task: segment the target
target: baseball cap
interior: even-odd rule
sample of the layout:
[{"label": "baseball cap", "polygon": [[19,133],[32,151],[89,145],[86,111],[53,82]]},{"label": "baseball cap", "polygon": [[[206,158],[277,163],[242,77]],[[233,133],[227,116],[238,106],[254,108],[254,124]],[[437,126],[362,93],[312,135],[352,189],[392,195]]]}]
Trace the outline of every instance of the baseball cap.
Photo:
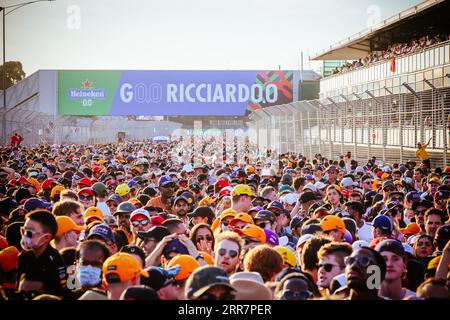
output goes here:
[{"label": "baseball cap", "polygon": [[390,180],[386,180],[388,181],[384,181],[382,184],[382,190],[383,190],[388,187],[395,187],[393,182]]},{"label": "baseball cap", "polygon": [[369,242],[368,242],[364,240],[358,240],[354,242],[353,242],[352,246],[354,252],[355,251],[358,249],[365,247],[369,247]]},{"label": "baseball cap", "polygon": [[131,190],[127,183],[122,183],[117,186],[115,190],[115,193],[123,197],[123,196],[127,195]]},{"label": "baseball cap", "polygon": [[83,217],[85,221],[87,224],[94,219],[97,220],[104,222],[103,213],[100,208],[94,207],[88,207],[90,208],[86,209],[83,215]]},{"label": "baseball cap", "polygon": [[212,209],[210,207],[206,206],[198,206],[192,213],[188,213],[187,216],[192,218],[193,217],[203,217],[212,218],[214,217],[214,213]]},{"label": "baseball cap", "polygon": [[52,198],[55,197],[55,196],[60,194],[64,189],[64,187],[60,185],[57,185],[52,188],[50,197]]},{"label": "baseball cap", "polygon": [[283,185],[278,189],[280,190],[278,190],[280,194],[281,194],[285,192],[293,192],[295,191],[293,187],[289,185]]},{"label": "baseball cap", "polygon": [[49,208],[51,204],[42,200],[38,198],[31,198],[27,200],[24,203],[23,207],[26,212],[28,212],[32,211],[36,209],[47,209]]},{"label": "baseball cap", "polygon": [[299,198],[298,194],[292,193],[288,193],[280,198],[280,200],[284,202],[289,204],[290,205],[294,205],[299,199]]},{"label": "baseball cap", "polygon": [[381,252],[388,251],[394,253],[398,255],[403,256],[405,255],[405,251],[403,246],[401,242],[397,240],[393,239],[385,239],[387,240],[383,240],[376,245],[375,250],[381,253]]},{"label": "baseball cap", "polygon": [[144,283],[156,291],[157,291],[164,287],[170,280],[174,280],[181,270],[180,265],[166,269],[158,267],[153,266],[146,269],[149,275],[149,276]]},{"label": "baseball cap", "polygon": [[154,289],[144,285],[139,285],[135,286],[129,287],[125,290],[124,290],[120,298],[120,300],[142,300],[147,301],[156,300],[160,300]]},{"label": "baseball cap", "polygon": [[406,194],[406,200],[409,202],[415,202],[420,201],[421,197],[421,192],[411,191]]},{"label": "baseball cap", "polygon": [[303,189],[303,190],[308,189],[309,189],[315,193],[319,192],[318,191],[317,187],[313,184],[309,183],[305,185]]},{"label": "baseball cap", "polygon": [[255,195],[253,191],[248,185],[242,184],[238,184],[233,188],[231,192],[231,196],[246,195],[253,197],[255,197]]},{"label": "baseball cap", "polygon": [[343,220],[340,217],[331,215],[326,215],[321,221],[319,225],[321,225],[320,226],[324,232],[331,231],[337,229],[343,232],[347,231],[346,230],[345,224]]},{"label": "baseball cap", "polygon": [[278,246],[276,246],[272,249],[274,249],[280,254],[283,259],[283,262],[291,267],[296,267],[297,265],[297,263],[295,255],[293,251],[286,247]]},{"label": "baseball cap", "polygon": [[304,235],[309,234],[313,235],[324,230],[322,228],[319,224],[311,223],[313,224],[303,225],[301,229],[301,234]]},{"label": "baseball cap", "polygon": [[233,231],[242,236],[248,237],[258,241],[261,243],[265,243],[266,241],[266,235],[263,229],[255,225],[250,224],[241,229],[236,229]]},{"label": "baseball cap", "polygon": [[372,226],[380,229],[386,232],[388,232],[392,230],[392,224],[390,219],[386,216],[382,215],[379,215],[375,217],[372,223]]},{"label": "baseball cap", "polygon": [[129,281],[139,275],[147,277],[149,276],[148,272],[142,269],[139,263],[136,258],[131,255],[127,253],[119,252],[109,257],[103,264],[102,273],[103,271],[103,279],[108,283],[116,283]]},{"label": "baseball cap", "polygon": [[419,225],[415,222],[409,224],[404,228],[400,228],[400,231],[402,234],[409,235],[419,234],[421,230]]},{"label": "baseball cap", "polygon": [[52,189],[55,185],[59,184],[55,179],[51,178],[48,178],[44,180],[41,185],[42,189],[45,190]]},{"label": "baseball cap", "polygon": [[447,225],[441,225],[436,231],[435,238],[436,240],[449,241],[450,239],[450,224],[445,224]]},{"label": "baseball cap", "polygon": [[177,266],[179,266],[180,270],[176,276],[174,277],[178,281],[182,281],[187,279],[196,269],[200,267],[200,265],[198,261],[193,257],[188,254],[182,254],[176,256],[170,260],[167,266],[170,268]]},{"label": "baseball cap", "polygon": [[226,218],[226,217],[230,217],[230,216],[234,218],[237,214],[237,213],[234,209],[230,208],[229,208],[225,210],[220,214],[220,216],[219,220],[222,220]]},{"label": "baseball cap", "polygon": [[10,271],[18,268],[18,261],[19,251],[16,247],[12,246],[10,246],[0,251],[0,267],[3,271],[4,272],[8,272]]},{"label": "baseball cap", "polygon": [[298,240],[296,245],[296,249],[297,248],[301,246],[308,240],[314,237],[314,234],[303,234]]},{"label": "baseball cap", "polygon": [[328,186],[324,183],[320,181],[317,182],[314,185],[317,189],[322,190]]},{"label": "baseball cap", "polygon": [[346,178],[343,178],[340,184],[341,187],[346,188],[347,188],[353,185],[353,179],[349,177],[344,177]]},{"label": "baseball cap", "polygon": [[57,231],[55,236],[59,236],[67,232],[72,230],[77,232],[78,233],[83,230],[85,230],[85,226],[78,226],[70,217],[66,216],[58,216],[56,217],[57,227]]},{"label": "baseball cap", "polygon": [[275,200],[276,201],[273,201],[268,205],[267,210],[274,209],[280,210],[284,210],[284,208],[283,204],[279,201]]},{"label": "baseball cap", "polygon": [[97,182],[92,185],[92,189],[98,194],[102,194],[102,193],[106,192],[107,188],[105,184],[101,182]]},{"label": "baseball cap", "polygon": [[137,209],[136,208],[131,202],[124,202],[120,203],[116,212],[115,211],[115,215],[121,213],[130,213]]},{"label": "baseball cap", "polygon": [[78,195],[85,194],[89,195],[93,197],[96,195],[95,191],[93,189],[89,187],[85,187],[85,188],[80,189],[77,194]]},{"label": "baseball cap", "polygon": [[433,183],[435,183],[441,185],[441,181],[438,177],[434,176],[433,176],[427,180],[427,182],[428,184]]},{"label": "baseball cap", "polygon": [[92,228],[89,233],[87,239],[89,239],[93,236],[99,236],[106,241],[115,243],[115,237],[113,232],[111,228],[107,225],[102,223],[103,224],[98,224],[93,227]]},{"label": "baseball cap", "polygon": [[141,231],[137,233],[137,236],[142,239],[149,238],[153,238],[158,242],[159,242],[166,236],[170,235],[170,232],[166,227],[162,226],[155,226],[153,227],[147,231]]},{"label": "baseball cap", "polygon": [[279,245],[279,238],[277,234],[273,231],[265,228],[263,230],[265,234],[266,238],[266,243],[270,245],[276,246]]},{"label": "baseball cap", "polygon": [[262,220],[266,220],[271,222],[272,224],[276,219],[276,218],[275,214],[270,211],[266,210],[260,210],[256,215],[253,220],[255,221]]},{"label": "baseball cap", "polygon": [[232,219],[234,220],[231,220],[229,225],[232,226],[238,222],[239,221],[245,222],[248,223],[253,224],[253,220],[251,216],[247,213],[243,212],[238,214]]},{"label": "baseball cap", "polygon": [[219,179],[214,185],[216,190],[221,190],[221,189],[230,185],[228,180],[224,179]]},{"label": "baseball cap", "polygon": [[304,192],[300,195],[299,202],[303,204],[308,202],[311,201],[318,200],[313,192]]},{"label": "baseball cap", "polygon": [[150,213],[146,210],[142,208],[140,208],[133,211],[130,216],[130,221],[132,221],[137,217],[139,216],[147,218],[149,221],[151,218]]},{"label": "baseball cap", "polygon": [[106,202],[110,201],[114,201],[117,205],[119,205],[123,202],[123,198],[117,194],[112,194],[106,201]]},{"label": "baseball cap", "polygon": [[286,173],[286,174],[283,175],[281,179],[281,183],[285,185],[289,185],[289,187],[292,183],[293,182],[293,178],[291,174]]},{"label": "baseball cap", "polygon": [[170,258],[170,253],[174,252],[180,254],[189,254],[189,252],[185,245],[181,243],[182,242],[178,239],[171,239],[166,245],[163,250],[163,255],[168,261]]},{"label": "baseball cap", "polygon": [[79,186],[83,185],[84,186],[88,187],[92,187],[92,181],[90,179],[86,178],[83,178],[79,180],[77,184]]},{"label": "baseball cap", "polygon": [[171,177],[167,175],[163,175],[165,176],[161,176],[158,180],[158,187],[164,186],[163,187],[169,184],[174,184],[174,183]]},{"label": "baseball cap", "polygon": [[432,208],[434,206],[433,203],[425,199],[420,199],[419,201],[413,202],[412,206],[411,207],[412,210],[416,210],[419,206],[423,206],[427,208]]},{"label": "baseball cap", "polygon": [[218,286],[223,286],[228,288],[233,291],[236,291],[230,284],[229,278],[225,270],[219,267],[213,266],[204,266],[195,270],[189,277],[186,283],[185,292],[187,299],[198,298],[208,290],[213,287]]}]

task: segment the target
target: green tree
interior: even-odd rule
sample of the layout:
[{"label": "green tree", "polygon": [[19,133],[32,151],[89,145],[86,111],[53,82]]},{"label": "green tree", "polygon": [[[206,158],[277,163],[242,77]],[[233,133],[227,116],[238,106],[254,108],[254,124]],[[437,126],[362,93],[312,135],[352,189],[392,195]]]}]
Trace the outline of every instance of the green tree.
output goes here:
[{"label": "green tree", "polygon": [[5,72],[6,77],[4,81],[6,89],[14,85],[25,78],[25,73],[23,70],[22,63],[18,61],[9,61],[4,63],[6,64],[1,66],[0,67],[0,90],[4,90],[3,78],[4,74],[3,73]]}]

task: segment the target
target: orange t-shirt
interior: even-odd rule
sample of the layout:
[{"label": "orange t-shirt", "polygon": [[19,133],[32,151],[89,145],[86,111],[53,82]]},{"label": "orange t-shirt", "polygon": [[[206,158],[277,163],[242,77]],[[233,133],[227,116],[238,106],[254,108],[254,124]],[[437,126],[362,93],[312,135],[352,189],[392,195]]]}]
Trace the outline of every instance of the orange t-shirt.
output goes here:
[{"label": "orange t-shirt", "polygon": [[159,196],[151,199],[147,202],[147,206],[151,206],[158,207],[165,211],[166,211],[166,205],[162,203],[161,198],[161,196]]}]

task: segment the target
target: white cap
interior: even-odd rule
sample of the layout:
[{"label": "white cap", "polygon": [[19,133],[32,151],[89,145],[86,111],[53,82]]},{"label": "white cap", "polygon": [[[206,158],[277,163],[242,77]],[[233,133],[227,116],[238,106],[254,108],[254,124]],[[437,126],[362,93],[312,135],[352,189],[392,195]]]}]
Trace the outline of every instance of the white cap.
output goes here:
[{"label": "white cap", "polygon": [[303,189],[308,189],[312,190],[312,191],[317,193],[318,191],[317,187],[313,184],[309,183],[305,185]]},{"label": "white cap", "polygon": [[354,251],[363,247],[369,247],[369,243],[367,241],[363,240],[359,240],[355,241],[352,245],[353,251]]},{"label": "white cap", "polygon": [[185,164],[182,169],[184,171],[190,173],[190,172],[194,172],[194,170],[192,164],[188,163],[190,164]]},{"label": "white cap", "polygon": [[292,205],[294,204],[298,201],[299,197],[299,195],[294,193],[289,193],[281,197],[280,198],[281,201],[284,202],[289,203],[287,204]]},{"label": "white cap", "polygon": [[364,173],[365,172],[363,167],[362,166],[358,166],[357,168],[356,166],[355,173],[361,172]]},{"label": "white cap", "polygon": [[142,215],[146,217],[150,220],[151,218],[150,214],[147,210],[140,208],[135,210],[131,213],[130,218],[131,221],[136,215]]},{"label": "white cap", "polygon": [[264,284],[264,281],[260,273],[256,272],[238,272],[233,274],[229,277],[229,279],[231,284],[236,281],[241,280],[251,281],[256,282],[263,284]]},{"label": "white cap", "polygon": [[403,243],[403,245],[405,252],[410,253],[412,255],[414,255],[414,250],[412,246],[406,243]]},{"label": "white cap", "polygon": [[340,184],[341,187],[346,188],[347,188],[353,185],[354,181],[350,177],[346,177],[344,178],[343,178]]},{"label": "white cap", "polygon": [[308,240],[314,237],[314,235],[312,234],[304,234],[306,235],[302,235],[298,240],[297,245],[296,243],[296,248],[297,248],[303,244]]},{"label": "white cap", "polygon": [[320,181],[317,182],[313,185],[318,189],[322,190],[328,186],[324,183]]},{"label": "white cap", "polygon": [[265,169],[262,169],[261,173],[261,177],[266,176],[273,176],[273,174],[272,170],[268,168],[263,168]]},{"label": "white cap", "polygon": [[279,246],[287,246],[287,245],[289,242],[289,240],[287,236],[281,236],[283,237],[279,237]]}]

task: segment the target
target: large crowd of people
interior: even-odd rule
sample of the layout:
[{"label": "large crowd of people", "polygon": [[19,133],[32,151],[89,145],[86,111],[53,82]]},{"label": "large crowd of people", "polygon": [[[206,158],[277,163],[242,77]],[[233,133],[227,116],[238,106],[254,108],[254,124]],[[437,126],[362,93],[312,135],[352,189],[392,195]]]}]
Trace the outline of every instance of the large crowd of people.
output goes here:
[{"label": "large crowd of people", "polygon": [[424,49],[446,41],[450,40],[450,35],[439,34],[434,36],[427,35],[422,37],[419,39],[414,39],[408,43],[397,43],[393,44],[388,48],[379,52],[373,51],[368,56],[359,59],[352,62],[348,62],[332,70],[332,74],[339,74],[355,70],[359,68],[369,66],[380,61],[386,61],[409,54],[418,52]]},{"label": "large crowd of people", "polygon": [[293,153],[280,154],[239,144],[243,154],[233,155],[234,149],[222,151],[222,142],[186,139],[168,143],[136,142],[95,145],[72,145],[6,146],[0,148],[0,300],[311,300],[316,299],[345,300],[421,300],[450,299],[450,200],[450,167],[431,168],[425,163],[383,163],[374,158],[360,164],[348,153],[337,159],[328,159],[318,154],[312,159]]}]

